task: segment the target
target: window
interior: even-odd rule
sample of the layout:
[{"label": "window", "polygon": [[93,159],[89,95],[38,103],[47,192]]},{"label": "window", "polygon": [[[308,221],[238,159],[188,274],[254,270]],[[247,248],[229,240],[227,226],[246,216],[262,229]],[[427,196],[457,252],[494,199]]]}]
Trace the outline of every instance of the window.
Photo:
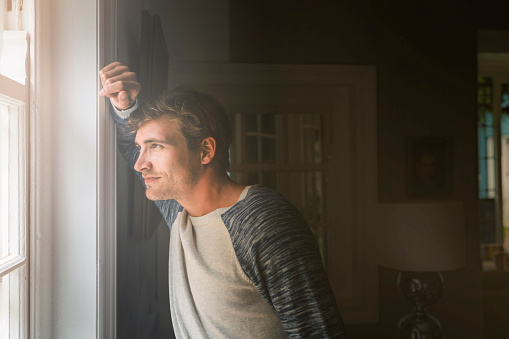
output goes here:
[{"label": "window", "polygon": [[231,116],[234,133],[231,155],[231,170],[230,175],[238,182],[249,185],[259,183],[276,190],[286,196],[300,211],[312,229],[319,244],[322,257],[326,258],[327,231],[328,223],[326,219],[327,173],[323,158],[324,146],[328,146],[331,140],[327,130],[323,128],[325,122],[330,120],[329,114],[310,112],[306,114],[289,113],[285,114],[274,114],[261,112],[257,114],[235,114]]},{"label": "window", "polygon": [[19,1],[11,1],[11,7],[15,8],[1,17],[6,20],[1,22],[0,31],[0,166],[0,338],[28,338],[28,271],[28,210],[28,144],[28,87],[25,70],[25,60],[27,53],[27,32],[18,30],[12,31],[3,29],[11,27],[10,22],[15,21],[18,27],[20,22]]},{"label": "window", "polygon": [[481,237],[482,258],[486,259],[484,269],[493,269],[492,259],[493,252],[499,251],[502,246],[509,247],[508,237],[509,223],[509,61],[508,54],[486,54],[479,54],[479,67],[477,104],[478,112],[478,166],[480,231]]},{"label": "window", "polygon": [[[25,102],[0,94],[0,325],[0,338],[13,338],[24,337],[22,334],[25,328],[27,288],[27,220],[26,216],[27,210],[27,142],[25,107]],[[9,79],[2,76],[0,83],[1,89],[9,83]]]}]

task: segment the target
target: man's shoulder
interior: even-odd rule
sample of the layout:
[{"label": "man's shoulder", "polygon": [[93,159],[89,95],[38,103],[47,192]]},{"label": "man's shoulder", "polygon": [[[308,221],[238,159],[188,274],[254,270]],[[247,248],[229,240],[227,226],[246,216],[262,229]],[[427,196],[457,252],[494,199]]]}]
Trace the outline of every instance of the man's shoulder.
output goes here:
[{"label": "man's shoulder", "polygon": [[293,233],[298,229],[308,231],[309,227],[304,219],[295,207],[284,197],[276,191],[261,185],[255,185],[250,187],[245,198],[233,206],[225,213],[222,216],[223,221],[230,232],[233,236],[242,234],[242,235],[256,238],[289,232]]},{"label": "man's shoulder", "polygon": [[255,214],[259,217],[263,216],[268,217],[280,214],[281,213],[299,214],[296,208],[284,197],[278,192],[270,188],[258,184],[250,187],[245,198],[232,207],[231,213],[242,213],[245,215]]}]

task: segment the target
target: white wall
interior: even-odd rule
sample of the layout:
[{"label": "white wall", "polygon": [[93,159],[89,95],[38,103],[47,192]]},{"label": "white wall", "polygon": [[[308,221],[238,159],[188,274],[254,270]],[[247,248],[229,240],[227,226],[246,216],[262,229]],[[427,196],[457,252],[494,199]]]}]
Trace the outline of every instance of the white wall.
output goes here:
[{"label": "white wall", "polygon": [[40,167],[39,191],[40,195],[38,234],[34,234],[40,257],[40,273],[37,280],[41,303],[38,322],[40,338],[96,338],[97,288],[98,171],[98,80],[97,75],[98,63],[97,1],[63,0],[44,1],[40,0],[35,2],[39,12],[36,25],[42,30],[42,38],[37,41],[41,59],[36,69],[40,76],[39,94],[35,98],[37,125],[40,129],[40,158],[35,165]]}]

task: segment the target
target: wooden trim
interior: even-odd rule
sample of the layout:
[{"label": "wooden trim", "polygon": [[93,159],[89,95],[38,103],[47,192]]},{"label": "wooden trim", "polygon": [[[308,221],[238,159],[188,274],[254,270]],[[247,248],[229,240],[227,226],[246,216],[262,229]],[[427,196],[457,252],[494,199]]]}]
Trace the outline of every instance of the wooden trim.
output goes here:
[{"label": "wooden trim", "polygon": [[[116,149],[115,126],[109,114],[109,101],[103,97],[98,101],[97,114],[97,172],[97,235],[97,280],[97,311],[96,315],[97,323],[97,338],[116,338],[116,259],[117,255],[116,232],[117,221],[116,216]],[[117,0],[97,0],[98,35],[97,39],[98,47],[97,72],[106,65],[116,60],[116,54],[117,38],[116,34],[117,18]],[[99,92],[100,82],[98,77],[97,84],[97,93]]]},{"label": "wooden trim", "polygon": [[26,259],[24,256],[16,255],[10,255],[5,257],[0,260],[0,278],[8,274],[17,268],[27,263]]},{"label": "wooden trim", "polygon": [[51,4],[44,0],[25,0],[25,9],[28,19],[29,47],[30,109],[29,118],[30,140],[30,168],[29,179],[30,187],[29,210],[30,216],[29,245],[29,281],[30,285],[29,300],[29,314],[30,318],[29,335],[30,339],[48,338],[52,337],[52,251],[53,241],[51,185],[45,179],[50,178],[52,169],[47,163],[51,163],[51,145],[45,131],[51,130],[54,123],[51,119],[52,105],[52,93],[50,85],[53,77],[52,66],[52,49],[47,47],[51,45],[52,36],[51,25],[46,24],[52,20],[52,9]]}]

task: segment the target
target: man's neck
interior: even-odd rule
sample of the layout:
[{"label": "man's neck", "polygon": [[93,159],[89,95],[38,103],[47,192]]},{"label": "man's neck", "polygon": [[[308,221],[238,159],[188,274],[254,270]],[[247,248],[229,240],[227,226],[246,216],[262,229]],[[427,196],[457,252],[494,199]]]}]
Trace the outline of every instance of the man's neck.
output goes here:
[{"label": "man's neck", "polygon": [[178,201],[187,211],[189,215],[197,217],[205,215],[217,209],[231,206],[237,202],[242,192],[246,186],[236,183],[228,176],[226,172],[216,172],[211,169],[205,172],[191,192],[187,194],[183,198]]}]

